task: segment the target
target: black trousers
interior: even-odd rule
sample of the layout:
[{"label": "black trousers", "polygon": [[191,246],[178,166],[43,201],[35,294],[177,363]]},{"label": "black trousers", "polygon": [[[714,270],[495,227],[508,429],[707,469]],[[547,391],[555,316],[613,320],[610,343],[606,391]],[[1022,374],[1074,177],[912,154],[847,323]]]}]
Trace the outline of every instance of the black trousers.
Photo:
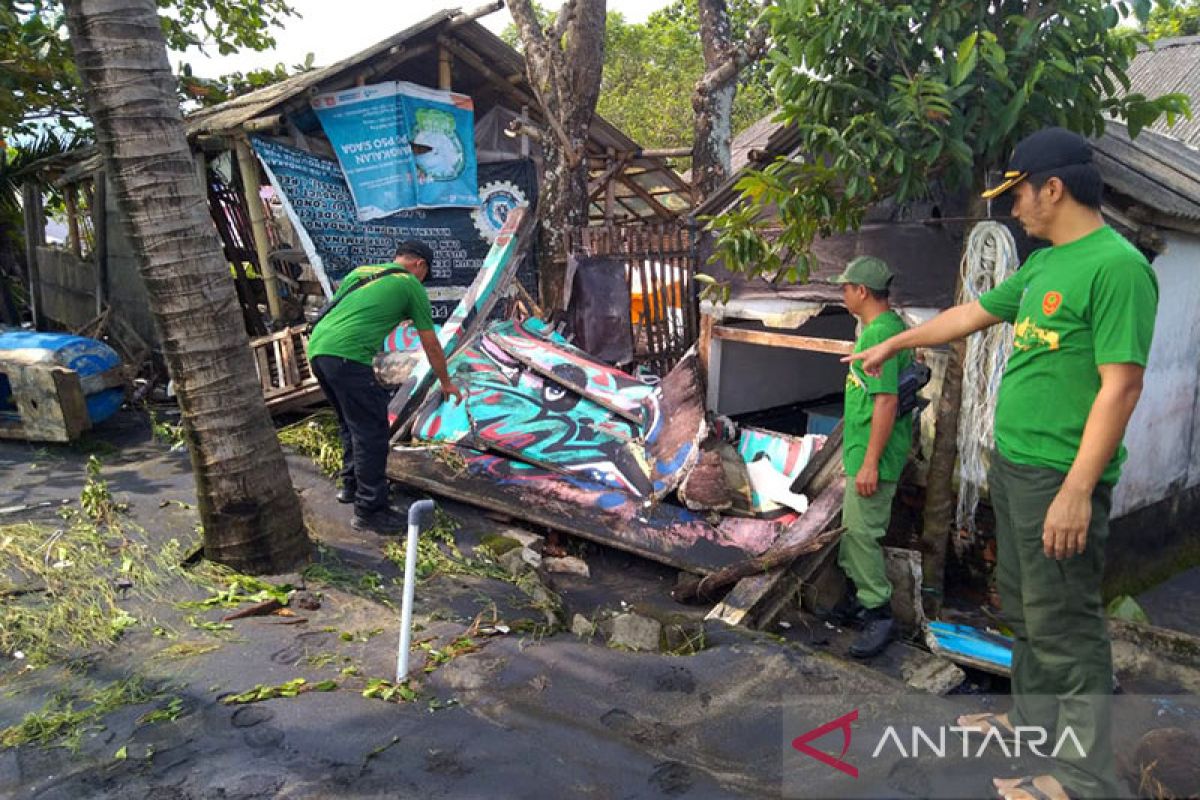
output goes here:
[{"label": "black trousers", "polygon": [[354,492],[356,513],[366,515],[388,506],[388,486],[385,469],[388,450],[389,428],[387,417],[389,393],[376,381],[372,367],[336,356],[317,356],[311,360],[312,371],[337,416],[343,449],[343,468],[340,476],[344,487]]}]

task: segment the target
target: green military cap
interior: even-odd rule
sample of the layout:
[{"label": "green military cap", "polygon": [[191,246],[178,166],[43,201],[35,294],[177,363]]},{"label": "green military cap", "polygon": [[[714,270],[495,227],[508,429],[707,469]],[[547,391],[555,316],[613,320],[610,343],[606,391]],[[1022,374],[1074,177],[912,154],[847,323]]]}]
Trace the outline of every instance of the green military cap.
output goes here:
[{"label": "green military cap", "polygon": [[894,276],[887,264],[881,259],[875,256],[863,255],[855,258],[849,262],[843,272],[833,279],[833,283],[861,285],[873,290],[880,291],[887,290]]}]

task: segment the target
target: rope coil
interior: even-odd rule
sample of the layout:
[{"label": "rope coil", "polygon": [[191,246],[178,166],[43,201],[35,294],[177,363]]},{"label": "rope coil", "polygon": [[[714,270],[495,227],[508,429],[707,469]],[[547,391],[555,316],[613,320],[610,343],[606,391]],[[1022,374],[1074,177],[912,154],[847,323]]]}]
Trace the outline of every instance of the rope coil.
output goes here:
[{"label": "rope coil", "polygon": [[[1010,325],[995,325],[968,337],[963,367],[962,396],[957,438],[959,457],[959,487],[956,518],[959,529],[976,533],[975,516],[982,487],[986,485],[990,454],[994,446],[994,415],[998,390],[1012,346],[1013,331]],[[971,303],[1014,274],[1019,265],[1016,244],[1009,230],[998,222],[982,221],[971,230],[960,267],[961,289],[958,303]]]}]

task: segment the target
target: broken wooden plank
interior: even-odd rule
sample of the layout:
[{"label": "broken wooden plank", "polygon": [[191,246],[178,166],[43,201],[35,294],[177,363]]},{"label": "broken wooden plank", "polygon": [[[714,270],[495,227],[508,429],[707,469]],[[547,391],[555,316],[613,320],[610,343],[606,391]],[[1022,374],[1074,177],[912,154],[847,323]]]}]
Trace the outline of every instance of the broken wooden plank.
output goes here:
[{"label": "broken wooden plank", "polygon": [[780,536],[780,524],[765,520],[725,518],[717,526],[680,507],[664,503],[647,505],[642,499],[577,479],[570,479],[530,465],[452,445],[444,448],[396,448],[389,453],[388,477],[419,489],[624,550],[690,572],[707,574],[765,551]]},{"label": "broken wooden plank", "polygon": [[854,342],[850,341],[744,329],[723,325],[713,325],[711,336],[716,339],[739,342],[753,345],[820,352],[841,355],[847,355],[853,352]]},{"label": "broken wooden plank", "polygon": [[[738,582],[725,599],[711,610],[706,618],[724,621],[732,625],[743,624],[772,590],[776,583],[785,577],[790,565],[785,564],[776,567],[767,573],[744,578]],[[840,477],[825,487],[810,505],[808,510],[782,534],[775,546],[782,547],[812,539],[836,523],[841,514],[845,477]]]},{"label": "broken wooden plank", "polygon": [[791,563],[801,556],[816,552],[840,538],[844,528],[836,528],[817,533],[809,539],[773,547],[765,553],[725,568],[711,575],[681,580],[671,594],[679,603],[710,597],[724,587],[743,578],[760,575],[778,566]]},{"label": "broken wooden plank", "polygon": [[1013,639],[1006,636],[966,625],[934,621],[926,626],[926,643],[932,652],[951,661],[1002,676],[1009,676],[1011,672]]}]

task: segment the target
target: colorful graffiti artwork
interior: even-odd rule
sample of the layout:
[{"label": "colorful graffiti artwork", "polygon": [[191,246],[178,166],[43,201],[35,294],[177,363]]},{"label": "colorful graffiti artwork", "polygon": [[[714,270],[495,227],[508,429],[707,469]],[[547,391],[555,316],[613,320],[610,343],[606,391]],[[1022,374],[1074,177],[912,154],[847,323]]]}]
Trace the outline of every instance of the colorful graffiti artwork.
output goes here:
[{"label": "colorful graffiti artwork", "polygon": [[[470,340],[485,322],[500,298],[500,292],[514,277],[520,258],[522,241],[528,239],[532,220],[524,208],[515,208],[509,213],[504,226],[488,254],[475,280],[469,287],[452,314],[439,330],[438,339],[447,354],[453,353]],[[420,357],[409,378],[394,395],[389,404],[389,422],[394,426],[410,415],[421,402],[432,381],[432,371],[426,358]],[[399,336],[403,338],[406,334],[393,331],[389,339]]]},{"label": "colorful graffiti artwork", "polygon": [[538,374],[548,377],[577,392],[585,394],[595,402],[633,422],[644,422],[646,411],[643,403],[653,392],[653,387],[646,385],[633,376],[599,362],[571,346],[554,344],[532,333],[522,326],[512,326],[511,332],[499,330],[488,331],[488,338],[510,356]]},{"label": "colorful graffiti artwork", "polygon": [[815,453],[825,442],[826,436],[814,434],[796,437],[755,428],[747,427],[741,429],[737,450],[747,466],[752,493],[752,510],[759,513],[777,511],[783,506],[803,513],[807,506],[807,499],[791,491],[791,486]]},{"label": "colorful graffiti artwork", "polygon": [[414,425],[414,436],[425,441],[461,443],[477,449],[503,453],[539,466],[639,496],[648,496],[653,490],[643,445],[637,439],[639,431],[630,423],[615,427],[608,411],[584,397],[524,368],[484,337],[451,358],[449,366],[453,379],[467,392],[463,403],[443,402],[421,407]]},{"label": "colorful graffiti artwork", "polygon": [[[703,431],[703,411],[698,402],[698,389],[668,395],[668,386],[696,384],[695,372],[685,367],[680,377],[656,387],[646,386],[631,375],[585,360],[560,343],[549,341],[521,326],[502,321],[492,323],[485,333],[450,359],[451,376],[468,392],[463,404],[448,403],[433,395],[417,410],[412,432],[418,440],[461,444],[510,456],[531,464],[641,498],[657,498],[673,490],[698,455],[698,443]],[[637,422],[612,411],[612,404],[637,409]],[[525,359],[518,360],[510,353],[511,342],[520,340]],[[680,415],[688,429],[680,435],[671,425],[671,418]],[[664,414],[664,402],[696,407]],[[538,371],[528,364],[540,364]]]}]

